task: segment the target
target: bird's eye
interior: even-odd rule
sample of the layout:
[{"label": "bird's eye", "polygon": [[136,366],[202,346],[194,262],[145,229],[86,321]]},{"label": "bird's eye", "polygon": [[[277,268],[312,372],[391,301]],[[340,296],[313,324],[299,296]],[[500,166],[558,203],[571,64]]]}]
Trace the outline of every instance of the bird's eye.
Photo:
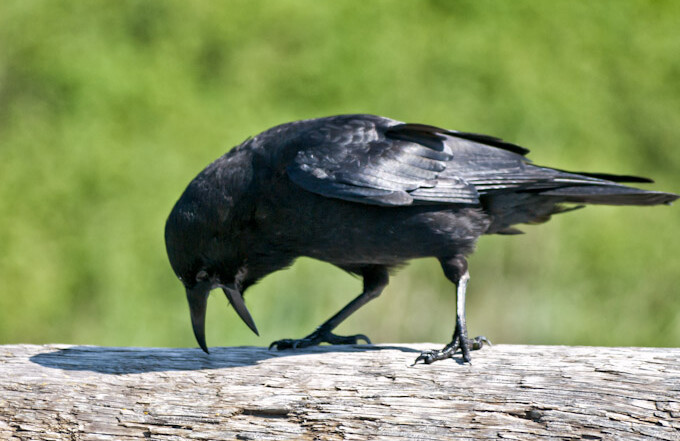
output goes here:
[{"label": "bird's eye", "polygon": [[208,273],[204,270],[200,270],[196,275],[196,281],[200,282],[208,279]]}]

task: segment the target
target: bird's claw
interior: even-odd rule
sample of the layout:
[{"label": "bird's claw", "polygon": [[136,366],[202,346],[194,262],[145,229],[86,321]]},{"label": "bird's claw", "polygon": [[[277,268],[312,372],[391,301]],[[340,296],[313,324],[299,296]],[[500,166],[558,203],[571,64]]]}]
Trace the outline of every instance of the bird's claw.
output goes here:
[{"label": "bird's claw", "polygon": [[[456,338],[440,350],[432,350],[422,351],[420,355],[417,357],[412,366],[421,361],[425,364],[430,364],[436,361],[452,358],[458,349],[461,348],[461,342],[459,338]],[[467,340],[467,345],[470,350],[479,350],[486,344],[492,346],[490,340],[484,336],[479,336]],[[470,360],[465,360],[465,356],[463,356],[465,362],[470,362]]]},{"label": "bird's claw", "polygon": [[493,346],[491,342],[487,337],[483,336],[478,336],[474,338],[469,340],[469,345],[471,350],[478,350],[482,348],[485,344],[490,347]]},{"label": "bird's claw", "polygon": [[337,345],[358,344],[361,339],[368,344],[372,344],[370,340],[365,334],[360,334],[349,336],[342,336],[336,335],[330,332],[322,332],[316,331],[303,339],[283,339],[272,342],[269,347],[270,350],[275,348],[278,350],[304,348],[321,344],[322,343],[328,343],[332,345]]}]

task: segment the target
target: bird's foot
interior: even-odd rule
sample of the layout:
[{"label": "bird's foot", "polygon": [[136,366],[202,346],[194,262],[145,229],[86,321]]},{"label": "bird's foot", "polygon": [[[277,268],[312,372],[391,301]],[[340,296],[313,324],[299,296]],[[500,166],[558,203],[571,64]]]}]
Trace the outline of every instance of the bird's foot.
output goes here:
[{"label": "bird's foot", "polygon": [[469,350],[479,350],[486,344],[491,346],[491,342],[484,336],[478,336],[472,339],[456,336],[450,343],[440,350],[433,350],[423,351],[416,359],[413,364],[414,365],[421,361],[425,364],[430,364],[436,361],[452,358],[456,352],[460,347],[463,357],[463,361],[469,363],[471,359],[469,355]]},{"label": "bird's foot", "polygon": [[361,339],[368,344],[372,344],[370,340],[366,335],[360,334],[349,336],[342,336],[336,335],[328,331],[324,331],[316,330],[315,332],[301,339],[284,339],[275,341],[270,344],[269,349],[275,348],[278,350],[302,348],[318,345],[322,343],[327,343],[334,345],[358,344]]}]

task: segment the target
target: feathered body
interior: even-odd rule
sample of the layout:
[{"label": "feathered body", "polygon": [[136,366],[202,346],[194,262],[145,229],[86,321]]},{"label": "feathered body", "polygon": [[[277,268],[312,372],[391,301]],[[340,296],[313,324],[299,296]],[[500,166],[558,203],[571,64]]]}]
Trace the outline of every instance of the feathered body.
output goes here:
[{"label": "feathered body", "polygon": [[533,165],[525,156],[528,150],[489,136],[447,130],[420,124],[408,124],[374,115],[343,115],[283,124],[254,136],[215,161],[193,180],[175,206],[166,224],[166,241],[171,264],[189,292],[197,282],[196,275],[202,271],[212,280],[210,288],[231,284],[240,293],[266,275],[289,265],[298,257],[306,256],[326,261],[355,274],[381,274],[371,278],[386,284],[385,271],[416,257],[439,257],[447,275],[456,285],[467,267],[461,263],[450,264],[449,272],[445,262],[464,262],[464,257],[472,252],[477,238],[484,234],[516,234],[515,224],[542,222],[576,204],[653,205],[673,202],[679,196],[625,186],[622,182],[652,182],[644,178],[588,173],[574,173]]}]

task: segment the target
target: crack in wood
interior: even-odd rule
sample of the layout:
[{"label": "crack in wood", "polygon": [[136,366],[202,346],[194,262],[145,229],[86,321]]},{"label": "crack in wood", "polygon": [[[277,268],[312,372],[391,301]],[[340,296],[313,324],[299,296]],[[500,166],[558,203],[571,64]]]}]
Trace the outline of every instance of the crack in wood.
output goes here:
[{"label": "crack in wood", "polygon": [[543,416],[542,412],[538,409],[534,408],[530,408],[522,412],[509,412],[509,414],[520,418],[532,421],[538,423],[542,423],[541,419]]},{"label": "crack in wood", "polygon": [[253,416],[264,418],[288,418],[291,409],[283,408],[243,408],[240,413],[244,415]]}]

